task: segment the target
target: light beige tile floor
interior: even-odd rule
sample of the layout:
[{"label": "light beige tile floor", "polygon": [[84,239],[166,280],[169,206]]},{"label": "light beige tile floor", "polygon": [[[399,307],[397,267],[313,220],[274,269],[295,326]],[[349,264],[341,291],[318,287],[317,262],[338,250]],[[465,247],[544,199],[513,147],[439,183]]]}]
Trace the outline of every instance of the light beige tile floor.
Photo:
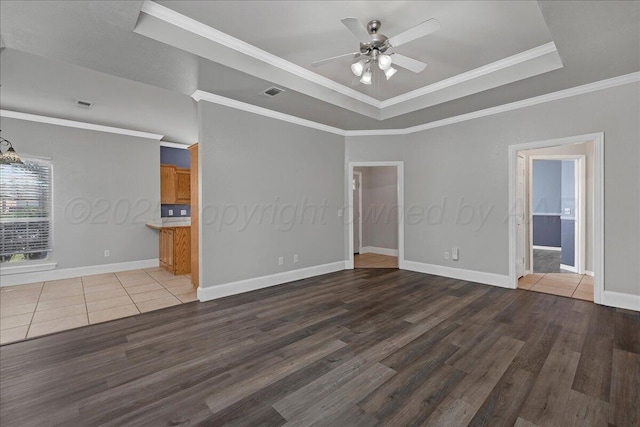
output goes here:
[{"label": "light beige tile floor", "polygon": [[383,255],[372,253],[367,253],[363,254],[359,254],[354,256],[354,268],[398,268],[398,258],[396,257]]},{"label": "light beige tile floor", "polygon": [[175,276],[159,268],[104,274],[0,288],[0,344],[4,344],[51,333],[129,316],[197,300],[189,275]]},{"label": "light beige tile floor", "polygon": [[585,275],[570,273],[535,273],[521,277],[518,281],[518,288],[522,289],[580,299],[590,301],[594,301],[594,282],[593,277]]}]

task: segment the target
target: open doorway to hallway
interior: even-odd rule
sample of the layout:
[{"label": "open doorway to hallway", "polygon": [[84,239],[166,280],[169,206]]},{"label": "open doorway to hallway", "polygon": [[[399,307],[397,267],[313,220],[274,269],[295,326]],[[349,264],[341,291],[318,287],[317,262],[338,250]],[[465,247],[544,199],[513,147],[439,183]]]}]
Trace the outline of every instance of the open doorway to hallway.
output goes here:
[{"label": "open doorway to hallway", "polygon": [[594,169],[595,153],[593,140],[585,142],[518,151],[518,163],[517,198],[522,201],[521,218],[518,222],[518,252],[523,258],[518,273],[518,288],[594,301],[594,244]]},{"label": "open doorway to hallway", "polygon": [[[404,203],[404,161],[363,161],[348,163],[345,176],[345,190],[347,195],[346,228],[348,238],[345,244],[347,258],[346,268],[350,269],[355,268],[357,256],[359,267],[396,268],[402,269],[404,265],[404,223],[402,215]],[[385,172],[372,179],[374,199],[382,193],[386,195],[387,199],[380,203],[389,205],[381,209],[379,202],[377,208],[369,208],[367,193],[368,184],[367,171],[378,171],[373,168],[386,168],[379,170]],[[380,222],[385,223],[384,233],[379,231],[376,227]],[[368,235],[371,229],[375,230],[371,241]],[[359,188],[356,181],[361,175],[361,182]],[[393,194],[396,198],[390,198],[389,193]],[[389,230],[388,225],[392,225],[393,230]],[[389,264],[394,261],[393,267]],[[365,194],[363,200],[361,194]]]},{"label": "open doorway to hallway", "polygon": [[354,253],[354,268],[398,268],[398,224],[399,218],[397,192],[398,185],[397,166],[362,166],[353,168],[353,231]]}]

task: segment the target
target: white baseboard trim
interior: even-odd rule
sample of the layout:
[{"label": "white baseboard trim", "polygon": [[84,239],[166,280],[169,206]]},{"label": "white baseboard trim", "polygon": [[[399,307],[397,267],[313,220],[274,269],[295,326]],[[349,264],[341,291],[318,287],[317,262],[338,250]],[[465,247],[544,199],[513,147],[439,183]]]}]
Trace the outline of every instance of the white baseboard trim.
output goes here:
[{"label": "white baseboard trim", "polygon": [[594,277],[594,273],[593,271],[585,270],[585,274],[589,276]]},{"label": "white baseboard trim", "polygon": [[631,310],[640,311],[640,295],[631,294],[608,291],[606,290],[603,292],[601,304],[607,306]]},{"label": "white baseboard trim", "polygon": [[403,264],[404,269],[412,271],[464,280],[490,285],[506,288],[514,288],[509,284],[509,275],[504,275],[450,267],[423,263],[405,260]]},{"label": "white baseboard trim", "polygon": [[346,261],[339,261],[331,263],[264,276],[242,280],[225,284],[206,287],[199,286],[197,290],[198,299],[203,302],[233,295],[252,291],[281,284],[339,271],[346,269]]},{"label": "white baseboard trim", "polygon": [[528,275],[532,274],[532,271],[530,270],[525,270],[524,273],[525,276]]},{"label": "white baseboard trim", "polygon": [[0,286],[2,287],[56,280],[99,274],[140,269],[157,267],[159,264],[159,259],[149,259],[147,260],[133,261],[109,264],[70,268],[17,274],[3,275],[0,279]]},{"label": "white baseboard trim", "polygon": [[533,249],[548,250],[557,251],[561,251],[561,247],[557,247],[543,246],[533,245]]},{"label": "white baseboard trim", "polygon": [[578,271],[576,267],[563,264],[560,264],[560,269],[568,271],[575,273],[579,272]]},{"label": "white baseboard trim", "polygon": [[390,256],[394,256],[397,257],[399,251],[396,249],[392,249],[377,247],[370,246],[366,246],[361,248],[360,252],[361,254],[372,253]]},{"label": "white baseboard trim", "polygon": [[57,263],[54,261],[49,261],[47,262],[39,262],[35,263],[29,262],[19,262],[14,264],[18,265],[12,265],[14,263],[10,263],[0,266],[0,277],[5,276],[16,274],[21,274],[53,270],[57,267]]}]

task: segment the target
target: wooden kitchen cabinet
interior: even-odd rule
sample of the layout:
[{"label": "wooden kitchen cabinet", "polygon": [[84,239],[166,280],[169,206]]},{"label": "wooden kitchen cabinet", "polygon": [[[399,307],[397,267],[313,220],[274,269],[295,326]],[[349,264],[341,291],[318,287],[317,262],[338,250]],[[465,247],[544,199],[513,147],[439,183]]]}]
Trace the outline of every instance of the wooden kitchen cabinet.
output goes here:
[{"label": "wooden kitchen cabinet", "polygon": [[182,168],[178,168],[174,165],[161,164],[160,169],[161,197],[161,204],[190,204],[191,196],[191,192],[190,188],[191,184],[190,173],[190,169]]},{"label": "wooden kitchen cabinet", "polygon": [[160,267],[175,275],[189,274],[191,271],[191,250],[190,227],[164,227],[159,230],[159,242],[160,254],[159,252]]},{"label": "wooden kitchen cabinet", "polygon": [[199,284],[199,211],[198,188],[198,144],[196,144],[189,146],[190,155],[191,173],[191,251],[192,256],[191,263],[191,277],[194,288],[198,288]]},{"label": "wooden kitchen cabinet", "polygon": [[191,200],[191,178],[190,169],[176,168],[176,198],[175,204],[189,204]]},{"label": "wooden kitchen cabinet", "polygon": [[161,204],[174,204],[176,197],[176,167],[173,165],[161,165],[160,168],[161,199]]}]

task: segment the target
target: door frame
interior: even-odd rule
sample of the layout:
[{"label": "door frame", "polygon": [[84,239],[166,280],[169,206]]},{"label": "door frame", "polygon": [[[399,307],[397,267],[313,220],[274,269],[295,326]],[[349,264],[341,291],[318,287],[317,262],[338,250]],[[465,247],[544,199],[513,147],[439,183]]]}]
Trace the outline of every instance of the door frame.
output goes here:
[{"label": "door frame", "polygon": [[345,269],[354,269],[354,243],[353,226],[353,199],[352,182],[354,171],[354,167],[372,167],[389,166],[396,167],[397,173],[397,193],[398,215],[398,269],[404,269],[404,171],[404,161],[360,161],[358,162],[348,162],[347,173],[345,177],[345,187],[349,189],[348,193],[347,212],[348,233],[347,250],[348,258],[345,262]]},{"label": "door frame", "polygon": [[[586,155],[575,154],[575,155],[568,154],[566,155],[528,155],[528,196],[527,211],[529,223],[529,251],[529,266],[532,273],[534,269],[533,258],[533,211],[532,207],[533,199],[533,160],[575,160],[574,178],[575,182],[575,191],[577,202],[575,211],[576,217],[574,232],[574,267],[575,271],[567,270],[579,274],[585,274],[586,258]],[[562,218],[564,214],[560,212]]]},{"label": "door frame", "polygon": [[[352,177],[357,174],[358,178],[359,187],[357,188],[358,192],[358,205],[360,209],[360,214],[358,218],[359,244],[358,249],[358,253],[361,253],[362,247],[362,172],[354,171]],[[355,251],[355,246],[354,249]]]},{"label": "door frame", "polygon": [[603,294],[605,285],[604,280],[605,275],[604,254],[604,241],[605,236],[604,221],[604,132],[572,136],[561,138],[508,145],[508,167],[509,215],[509,283],[511,288],[516,289],[518,284],[516,274],[516,254],[517,236],[515,212],[514,208],[516,199],[516,185],[517,151],[542,148],[585,142],[594,142],[594,222],[592,226],[593,234],[594,258],[593,262],[594,284],[594,303],[602,304]]},{"label": "door frame", "polygon": [[[516,154],[516,203],[514,206],[514,215],[516,215],[516,227],[517,239],[521,237],[518,222],[520,221],[523,228],[527,226],[525,219],[527,208],[525,201],[527,194],[527,167],[526,156],[519,153]],[[526,239],[526,228],[522,232],[522,242],[517,242],[516,253],[517,260],[516,267],[516,276],[518,279],[528,273],[525,260],[527,256]],[[522,159],[523,169],[524,169],[522,174],[523,178],[521,199],[517,196],[520,190],[520,186],[517,182],[519,178],[519,160]],[[521,248],[522,252],[522,262],[521,267],[522,271],[522,275],[520,274],[519,267],[520,266],[518,252]],[[522,207],[518,207],[518,200],[521,200]]]}]

